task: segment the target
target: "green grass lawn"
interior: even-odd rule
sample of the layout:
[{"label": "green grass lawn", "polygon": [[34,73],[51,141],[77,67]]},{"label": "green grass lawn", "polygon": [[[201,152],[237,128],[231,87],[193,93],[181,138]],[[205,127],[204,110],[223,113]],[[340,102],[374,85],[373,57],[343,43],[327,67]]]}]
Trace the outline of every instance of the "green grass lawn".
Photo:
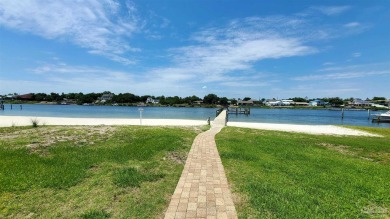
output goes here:
[{"label": "green grass lawn", "polygon": [[42,126],[37,128],[23,127],[0,128],[0,218],[121,218],[157,218],[162,216],[165,209],[168,205],[182,171],[186,157],[195,136],[200,132],[202,128],[132,127],[99,126],[93,127],[76,127]]},{"label": "green grass lawn", "polygon": [[216,137],[217,144],[233,194],[236,207],[240,218],[390,218],[390,129],[366,128],[358,128],[367,131],[385,136],[381,137],[356,137],[313,135],[226,127]]}]

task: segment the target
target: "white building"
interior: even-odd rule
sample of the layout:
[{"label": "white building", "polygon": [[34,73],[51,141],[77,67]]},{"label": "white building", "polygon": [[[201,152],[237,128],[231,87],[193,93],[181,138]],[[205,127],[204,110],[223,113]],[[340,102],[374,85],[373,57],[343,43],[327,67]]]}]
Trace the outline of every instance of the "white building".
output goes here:
[{"label": "white building", "polygon": [[148,97],[146,101],[146,103],[157,104],[159,104],[159,100],[158,99],[154,99],[150,97]]},{"label": "white building", "polygon": [[285,100],[266,100],[265,103],[266,106],[288,106],[293,105],[294,101],[293,100],[289,100],[287,99]]},{"label": "white building", "polygon": [[107,101],[113,100],[112,99],[114,95],[115,94],[109,93],[108,94],[104,94],[100,97],[100,101],[103,103]]}]

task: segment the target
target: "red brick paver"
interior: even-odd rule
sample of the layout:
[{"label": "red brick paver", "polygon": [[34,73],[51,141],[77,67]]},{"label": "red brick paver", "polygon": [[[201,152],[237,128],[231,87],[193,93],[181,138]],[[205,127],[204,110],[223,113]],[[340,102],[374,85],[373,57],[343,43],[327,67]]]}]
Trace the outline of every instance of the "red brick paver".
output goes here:
[{"label": "red brick paver", "polygon": [[165,215],[165,219],[172,218],[237,218],[236,212],[227,181],[222,163],[216,147],[215,136],[225,125],[226,111],[223,111],[214,121],[210,130],[200,134],[196,137],[190,151],[183,171]]}]

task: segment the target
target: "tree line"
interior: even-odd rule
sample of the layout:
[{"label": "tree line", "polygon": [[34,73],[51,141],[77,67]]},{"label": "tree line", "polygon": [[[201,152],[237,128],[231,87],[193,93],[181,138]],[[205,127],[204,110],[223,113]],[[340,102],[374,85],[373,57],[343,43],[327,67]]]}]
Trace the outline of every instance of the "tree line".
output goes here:
[{"label": "tree line", "polygon": [[[85,94],[81,92],[77,93],[58,93],[52,92],[48,94],[44,93],[32,93],[28,94],[28,98],[23,97],[24,95],[20,95],[12,94],[19,100],[42,102],[43,101],[60,103],[65,100],[71,100],[77,104],[91,103],[110,104],[114,103],[123,104],[136,104],[141,102],[145,103],[149,97],[158,101],[160,105],[170,105],[189,104],[193,104],[198,101],[202,101],[203,104],[215,105],[218,104],[222,105],[237,104],[237,99],[229,99],[226,97],[219,97],[215,94],[209,94],[201,98],[195,95],[186,97],[172,96],[158,96],[146,95],[140,96],[130,93],[123,93],[115,94],[109,91],[105,91],[98,93],[87,93]],[[315,98],[336,106],[341,105],[354,100],[354,97],[343,99],[339,97],[331,97],[329,98]],[[308,102],[313,99],[299,97],[289,98],[295,102]],[[109,100],[104,102],[99,102],[100,98],[105,94],[109,94],[113,97]],[[374,97],[371,99],[365,99],[376,102],[381,102],[387,99],[384,97]],[[260,105],[267,99],[264,98],[254,102]],[[250,97],[246,97],[241,100],[247,101],[252,99]]]},{"label": "tree line", "polygon": [[113,97],[110,100],[104,101],[104,104],[110,104],[115,103],[122,104],[126,103],[133,104],[142,102],[145,103],[149,97],[150,98],[158,100],[159,104],[164,105],[191,104],[195,103],[197,101],[202,101],[203,104],[219,104],[224,105],[228,104],[228,98],[224,97],[219,97],[215,94],[209,94],[201,98],[195,95],[190,96],[186,97],[172,96],[158,96],[146,95],[140,96],[130,93],[123,93],[115,94],[108,91],[98,93],[87,93],[85,94],[81,92],[77,93],[58,93],[52,92],[48,94],[44,93],[32,93],[28,94],[28,98],[24,97],[27,95],[14,95],[16,100],[21,100],[41,102],[43,101],[48,102],[57,102],[59,103],[66,100],[70,100],[77,104],[92,103],[97,103],[101,102],[101,97],[105,94],[109,94]]}]

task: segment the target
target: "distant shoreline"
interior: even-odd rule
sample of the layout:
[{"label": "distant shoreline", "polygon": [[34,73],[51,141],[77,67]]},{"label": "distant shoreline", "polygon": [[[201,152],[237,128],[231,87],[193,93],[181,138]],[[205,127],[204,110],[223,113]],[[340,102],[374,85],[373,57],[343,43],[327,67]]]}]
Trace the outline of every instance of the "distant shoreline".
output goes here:
[{"label": "distant shoreline", "polygon": [[[360,111],[373,110],[371,111],[383,110],[387,110],[387,108],[367,107],[332,107],[314,106],[316,107],[310,106],[228,106],[231,107],[245,108],[266,109],[297,109],[320,110],[336,110],[340,111],[343,110]],[[188,105],[184,104],[168,105],[142,105],[132,104],[119,104],[115,105],[111,104],[99,104],[83,105],[86,106],[106,106],[135,107],[167,107],[188,108],[224,108],[224,106],[218,105]],[[52,105],[75,106],[84,106],[79,104],[61,104],[54,102],[36,102],[14,103],[9,103],[5,102],[4,105],[15,105],[15,107],[19,105]]]}]

